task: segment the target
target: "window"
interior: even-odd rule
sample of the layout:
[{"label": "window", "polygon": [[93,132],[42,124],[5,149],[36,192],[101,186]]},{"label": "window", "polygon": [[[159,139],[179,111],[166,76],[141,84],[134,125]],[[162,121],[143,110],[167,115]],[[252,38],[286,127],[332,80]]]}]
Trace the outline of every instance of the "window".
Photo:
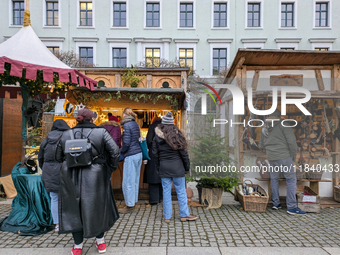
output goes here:
[{"label": "window", "polygon": [[214,3],[214,27],[227,27],[227,3]]},{"label": "window", "polygon": [[113,67],[126,67],[127,65],[127,49],[125,48],[114,48],[112,49],[113,63]]},{"label": "window", "polygon": [[59,47],[57,46],[48,46],[47,48],[54,54],[58,52],[59,52]]},{"label": "window", "polygon": [[49,26],[58,26],[58,2],[48,1],[46,3],[46,25]]},{"label": "window", "polygon": [[214,48],[213,51],[213,75],[219,75],[221,71],[226,68],[227,64],[227,49],[225,48]]},{"label": "window", "polygon": [[126,25],[126,2],[113,2],[113,13],[114,11],[113,18],[113,26],[118,27],[125,27]]},{"label": "window", "polygon": [[291,47],[282,47],[279,49],[284,50],[295,50],[295,48]]},{"label": "window", "polygon": [[92,2],[80,2],[80,26],[92,26],[92,10],[93,6]]},{"label": "window", "polygon": [[260,19],[260,3],[248,3],[247,20],[247,26],[250,27],[259,27],[261,26]]},{"label": "window", "polygon": [[23,25],[23,20],[25,8],[24,5],[24,1],[13,1],[13,25]]},{"label": "window", "polygon": [[190,67],[192,70],[193,66],[193,49],[184,48],[180,48],[179,51],[179,62],[181,67]]},{"label": "window", "polygon": [[93,47],[79,47],[79,55],[82,61],[85,61],[90,64],[93,64]]},{"label": "window", "polygon": [[193,4],[191,3],[181,3],[180,6],[180,27],[193,27]]},{"label": "window", "polygon": [[160,25],[160,4],[158,3],[147,3],[146,6],[146,27],[159,27]]},{"label": "window", "polygon": [[158,48],[146,48],[146,67],[159,67],[160,65],[160,49]]},{"label": "window", "polygon": [[281,27],[294,27],[294,3],[281,3]]},{"label": "window", "polygon": [[329,48],[316,48],[313,50],[318,51],[329,51]]},{"label": "window", "polygon": [[317,2],[315,8],[315,26],[318,27],[328,27],[328,2]]}]

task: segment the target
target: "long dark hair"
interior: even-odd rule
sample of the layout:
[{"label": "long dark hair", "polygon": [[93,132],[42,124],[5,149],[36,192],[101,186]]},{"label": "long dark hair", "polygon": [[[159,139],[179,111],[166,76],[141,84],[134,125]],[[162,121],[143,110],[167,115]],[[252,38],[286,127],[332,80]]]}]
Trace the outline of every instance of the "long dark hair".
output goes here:
[{"label": "long dark hair", "polygon": [[186,139],[182,132],[181,132],[177,126],[173,125],[169,125],[159,124],[158,126],[163,133],[164,135],[164,140],[170,145],[172,149],[176,150],[180,150],[182,149],[187,151],[187,144]]}]

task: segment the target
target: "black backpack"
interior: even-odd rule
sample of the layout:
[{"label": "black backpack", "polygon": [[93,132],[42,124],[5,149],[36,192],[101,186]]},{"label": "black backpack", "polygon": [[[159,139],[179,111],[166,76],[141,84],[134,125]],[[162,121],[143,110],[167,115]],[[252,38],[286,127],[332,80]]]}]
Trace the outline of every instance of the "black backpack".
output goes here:
[{"label": "black backpack", "polygon": [[[67,167],[70,168],[81,167],[85,167],[91,165],[93,161],[92,145],[88,137],[89,137],[90,133],[91,135],[92,129],[85,138],[83,138],[84,136],[82,132],[78,131],[74,133],[73,130],[69,130],[71,139],[70,140],[66,140],[65,144],[64,153],[66,155],[66,159]],[[74,134],[79,132],[81,135],[81,139],[76,139]]]}]

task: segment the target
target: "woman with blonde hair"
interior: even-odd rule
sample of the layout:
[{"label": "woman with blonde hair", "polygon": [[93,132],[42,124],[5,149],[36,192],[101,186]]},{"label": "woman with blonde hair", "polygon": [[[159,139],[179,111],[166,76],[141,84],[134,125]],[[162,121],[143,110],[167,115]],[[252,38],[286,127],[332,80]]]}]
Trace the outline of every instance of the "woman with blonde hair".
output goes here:
[{"label": "woman with blonde hair", "polygon": [[134,210],[135,203],[138,202],[139,183],[140,175],[140,170],[142,162],[142,151],[139,143],[140,131],[139,125],[137,124],[136,119],[137,115],[133,112],[131,108],[125,108],[123,112],[123,118],[120,124],[123,126],[122,141],[121,153],[125,159],[123,169],[123,181],[122,186],[124,198],[126,206],[122,208],[118,208],[120,213],[125,213],[130,212]]}]

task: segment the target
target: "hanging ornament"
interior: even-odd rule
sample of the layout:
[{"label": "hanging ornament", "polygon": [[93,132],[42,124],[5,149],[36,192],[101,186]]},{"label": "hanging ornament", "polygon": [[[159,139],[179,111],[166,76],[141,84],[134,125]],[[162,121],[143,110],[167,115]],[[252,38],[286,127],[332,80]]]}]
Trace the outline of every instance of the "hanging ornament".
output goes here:
[{"label": "hanging ornament", "polygon": [[84,103],[81,103],[77,105],[78,109],[80,110],[85,108],[86,106],[82,104]]}]

